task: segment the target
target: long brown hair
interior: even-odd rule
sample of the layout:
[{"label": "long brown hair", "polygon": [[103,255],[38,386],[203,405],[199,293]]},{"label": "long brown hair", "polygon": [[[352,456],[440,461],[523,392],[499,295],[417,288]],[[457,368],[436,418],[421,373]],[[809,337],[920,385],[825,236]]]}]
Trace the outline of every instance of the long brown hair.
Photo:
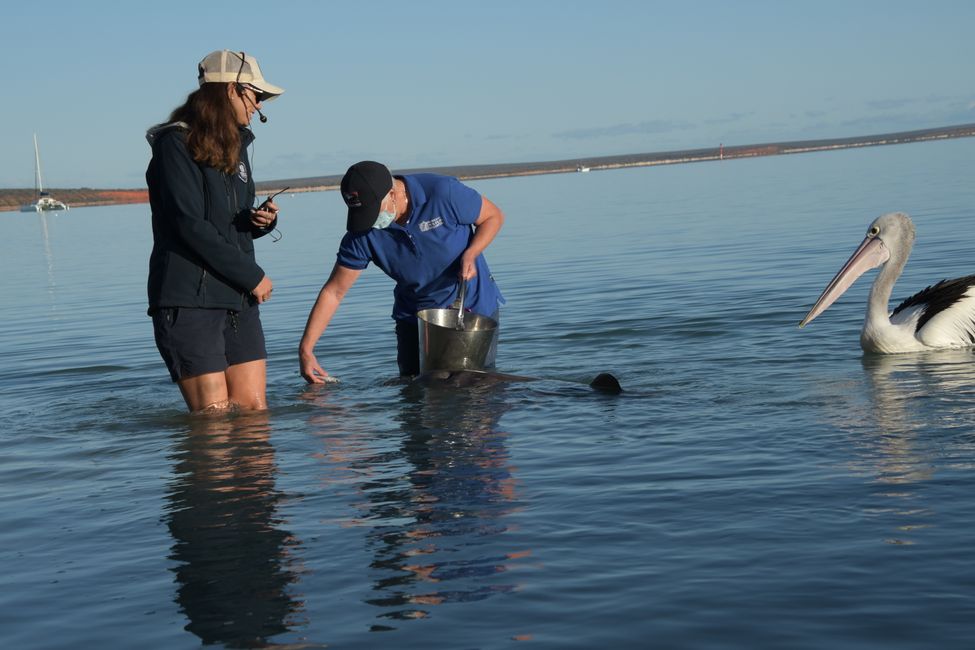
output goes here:
[{"label": "long brown hair", "polygon": [[234,111],[227,93],[228,83],[216,82],[207,82],[189,95],[183,105],[174,109],[169,118],[170,122],[181,121],[187,123],[190,129],[187,138],[187,147],[194,160],[201,164],[218,169],[229,174],[236,173],[239,161],[240,135]]}]

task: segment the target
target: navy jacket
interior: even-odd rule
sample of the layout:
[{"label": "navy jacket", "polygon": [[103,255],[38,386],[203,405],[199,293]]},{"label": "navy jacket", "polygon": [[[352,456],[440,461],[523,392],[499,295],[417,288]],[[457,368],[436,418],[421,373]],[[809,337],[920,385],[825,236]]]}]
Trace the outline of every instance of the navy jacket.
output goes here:
[{"label": "navy jacket", "polygon": [[146,133],[152,149],[152,157],[146,172],[152,216],[153,247],[149,263],[148,290],[149,312],[162,307],[187,307],[224,309],[240,311],[256,303],[250,292],[263,278],[265,271],[256,263],[253,240],[274,228],[261,229],[252,225],[250,210],[254,204],[255,190],[246,148],[255,139],[250,129],[242,128],[239,170],[231,176],[213,168],[200,166],[192,159],[186,146],[187,126],[181,123],[155,126]]}]

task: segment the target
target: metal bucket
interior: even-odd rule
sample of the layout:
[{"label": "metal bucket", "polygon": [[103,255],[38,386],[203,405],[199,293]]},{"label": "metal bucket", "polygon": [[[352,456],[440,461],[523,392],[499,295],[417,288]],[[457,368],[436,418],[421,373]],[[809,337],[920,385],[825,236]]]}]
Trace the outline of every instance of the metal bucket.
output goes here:
[{"label": "metal bucket", "polygon": [[499,324],[494,319],[484,316],[465,312],[463,322],[463,330],[457,329],[458,309],[426,309],[418,312],[420,337],[421,372],[436,370],[483,370]]}]

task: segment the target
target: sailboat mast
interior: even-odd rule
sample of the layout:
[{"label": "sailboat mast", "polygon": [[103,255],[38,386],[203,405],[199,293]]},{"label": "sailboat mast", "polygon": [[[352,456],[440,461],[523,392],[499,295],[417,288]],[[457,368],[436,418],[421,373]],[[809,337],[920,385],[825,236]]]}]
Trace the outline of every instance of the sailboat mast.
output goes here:
[{"label": "sailboat mast", "polygon": [[35,187],[38,195],[42,194],[43,190],[41,177],[39,157],[39,151],[37,141],[36,132],[33,136],[35,152]]}]

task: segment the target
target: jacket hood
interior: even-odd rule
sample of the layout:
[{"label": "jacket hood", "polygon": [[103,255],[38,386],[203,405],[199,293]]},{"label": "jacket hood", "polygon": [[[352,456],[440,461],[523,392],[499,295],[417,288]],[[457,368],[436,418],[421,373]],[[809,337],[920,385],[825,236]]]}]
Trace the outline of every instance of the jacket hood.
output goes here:
[{"label": "jacket hood", "polygon": [[[145,136],[151,148],[157,139],[165,133],[175,130],[187,132],[191,129],[186,122],[180,121],[156,124],[147,130]],[[241,142],[248,147],[255,138],[253,132],[247,127],[240,127],[241,135]]]},{"label": "jacket hood", "polygon": [[150,146],[152,146],[157,138],[164,133],[176,129],[185,131],[189,131],[189,126],[186,122],[178,121],[177,122],[163,123],[158,124],[151,127],[147,130],[145,137]]}]

